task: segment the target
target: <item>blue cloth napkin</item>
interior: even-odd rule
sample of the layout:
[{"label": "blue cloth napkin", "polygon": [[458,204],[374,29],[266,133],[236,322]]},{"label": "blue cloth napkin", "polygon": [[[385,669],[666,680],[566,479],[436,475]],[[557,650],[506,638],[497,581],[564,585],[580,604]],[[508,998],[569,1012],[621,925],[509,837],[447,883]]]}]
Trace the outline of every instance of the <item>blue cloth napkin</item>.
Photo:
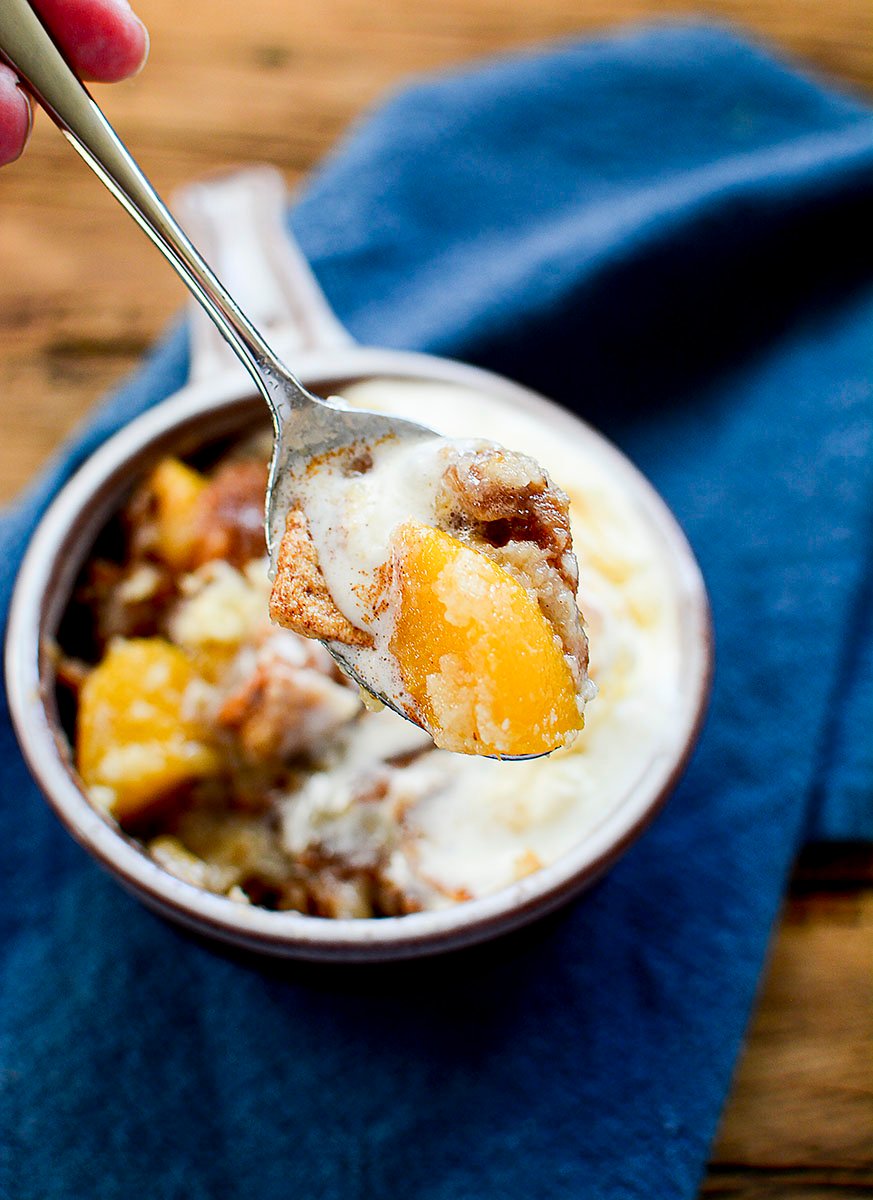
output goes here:
[{"label": "blue cloth napkin", "polygon": [[[335,308],[360,340],[453,353],[513,375],[551,394],[605,429],[655,481],[687,530],[711,587],[719,658],[710,719],[691,769],[657,822],[597,887],[556,917],[502,942],[438,960],[383,968],[328,969],[254,962],[201,945],[141,909],[72,844],[39,798],[3,723],[0,798],[0,1194],[18,1200],[283,1198],[298,1195],[324,1200],[692,1197],[703,1172],[791,859],[807,831],[843,838],[873,835],[873,722],[871,248],[865,210],[873,190],[873,120],[857,102],[807,80],[722,30],[670,25],[582,44],[566,43],[411,86],[363,123],[303,191],[291,221]],[[187,344],[179,330],[66,448],[0,527],[3,601],[28,534],[54,489],[110,431],[183,383]]]}]

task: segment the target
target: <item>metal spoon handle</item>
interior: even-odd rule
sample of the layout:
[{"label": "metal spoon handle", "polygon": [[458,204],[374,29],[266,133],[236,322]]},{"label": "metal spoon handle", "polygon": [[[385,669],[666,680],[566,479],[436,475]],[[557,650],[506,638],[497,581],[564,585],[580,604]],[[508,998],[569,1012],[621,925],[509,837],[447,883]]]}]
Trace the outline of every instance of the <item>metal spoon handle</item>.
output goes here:
[{"label": "metal spoon handle", "polygon": [[285,382],[285,393],[289,382],[299,389],[298,405],[311,401],[307,392],[287,371],[187,238],[97,104],[67,62],[27,0],[0,0],[0,57],[9,64],[89,166],[159,248],[243,362],[278,419],[285,419],[292,397],[278,395],[267,383],[279,373]]}]

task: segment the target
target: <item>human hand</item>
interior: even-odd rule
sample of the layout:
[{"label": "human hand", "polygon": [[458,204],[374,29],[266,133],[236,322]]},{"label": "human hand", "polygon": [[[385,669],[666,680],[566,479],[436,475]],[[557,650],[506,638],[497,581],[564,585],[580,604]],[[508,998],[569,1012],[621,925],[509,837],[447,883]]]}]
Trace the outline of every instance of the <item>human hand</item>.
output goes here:
[{"label": "human hand", "polygon": [[[33,5],[74,68],[82,77],[103,82],[115,82],[135,74],[144,64],[148,54],[149,42],[147,30],[125,0],[32,0]],[[0,62],[0,167],[20,157],[28,138],[33,119],[30,99],[20,86],[14,71]]]}]

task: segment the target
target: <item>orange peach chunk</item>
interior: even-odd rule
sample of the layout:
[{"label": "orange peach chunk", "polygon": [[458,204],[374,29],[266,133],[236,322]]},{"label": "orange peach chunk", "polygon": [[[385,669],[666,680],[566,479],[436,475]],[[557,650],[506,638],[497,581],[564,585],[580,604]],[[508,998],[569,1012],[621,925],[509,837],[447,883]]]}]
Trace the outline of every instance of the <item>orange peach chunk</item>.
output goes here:
[{"label": "orange peach chunk", "polygon": [[547,753],[568,741],[583,725],[572,675],[555,632],[543,614],[535,597],[502,566],[444,532],[416,522],[407,522],[395,534],[395,582],[399,598],[391,647],[406,689],[417,705],[415,716],[425,724],[438,746],[455,751],[496,756],[520,756]]},{"label": "orange peach chunk", "polygon": [[175,458],[166,458],[156,466],[147,484],[155,499],[156,539],[156,550],[161,559],[175,570],[183,570],[189,566],[196,533],[199,503],[208,482],[203,475]]},{"label": "orange peach chunk", "polygon": [[80,693],[77,726],[77,766],[85,787],[100,795],[113,815],[122,821],[130,819],[186,781],[213,773],[218,767],[218,755],[201,737],[185,711],[186,692],[198,676],[184,651],[157,637],[113,641],[101,663],[86,678]]}]

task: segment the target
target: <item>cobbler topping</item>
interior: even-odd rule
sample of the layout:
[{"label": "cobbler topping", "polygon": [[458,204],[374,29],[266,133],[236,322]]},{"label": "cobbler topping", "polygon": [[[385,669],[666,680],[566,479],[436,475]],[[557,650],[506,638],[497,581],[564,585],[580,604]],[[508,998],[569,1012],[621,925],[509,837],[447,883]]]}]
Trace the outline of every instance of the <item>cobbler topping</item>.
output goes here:
[{"label": "cobbler topping", "polygon": [[317,551],[310,535],[307,521],[303,511],[292,509],[287,515],[285,531],[279,547],[274,581],[270,599],[270,615],[276,623],[305,637],[351,645],[370,646],[373,640],[369,633],[354,626],[335,604],[321,570]]},{"label": "cobbler topping", "polygon": [[213,560],[223,560],[235,566],[243,566],[254,558],[262,558],[264,551],[265,498],[267,485],[267,468],[265,463],[251,460],[229,461],[217,470],[202,495],[191,550],[191,562],[194,566]]}]

